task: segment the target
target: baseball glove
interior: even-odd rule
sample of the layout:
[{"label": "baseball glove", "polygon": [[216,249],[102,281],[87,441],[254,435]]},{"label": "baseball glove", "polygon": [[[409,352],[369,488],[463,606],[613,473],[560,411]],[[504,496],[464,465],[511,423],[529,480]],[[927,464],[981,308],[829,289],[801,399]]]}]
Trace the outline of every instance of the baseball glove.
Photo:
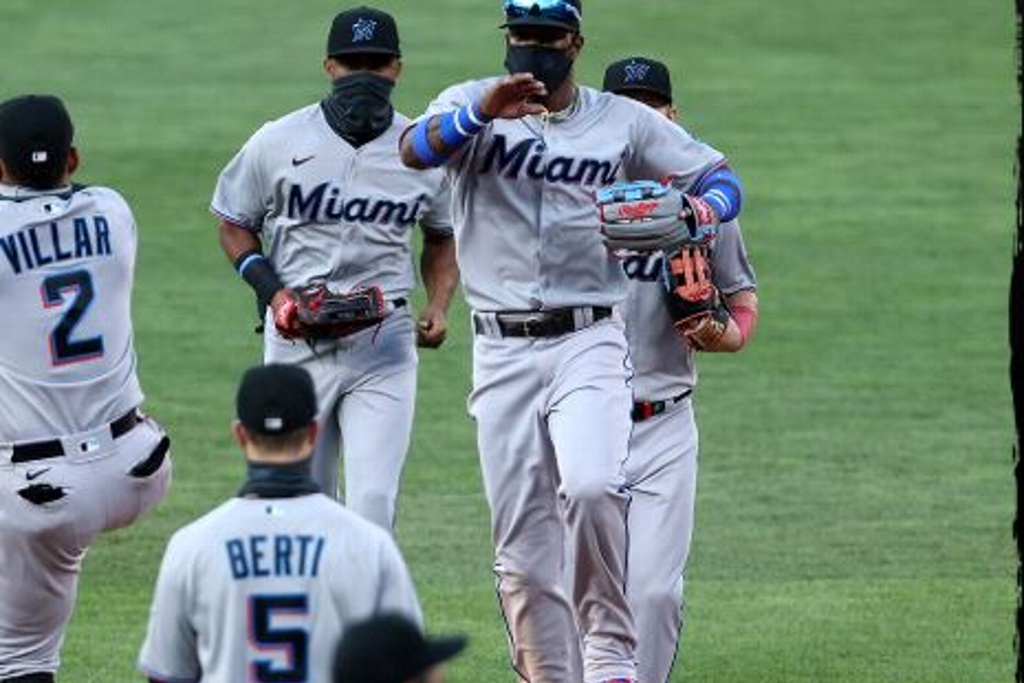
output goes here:
[{"label": "baseball glove", "polygon": [[665,301],[676,329],[694,348],[704,349],[714,344],[726,331],[730,314],[712,280],[712,264],[708,245],[685,245],[670,253],[666,253],[662,267],[662,280],[665,287]]},{"label": "baseball glove", "polygon": [[290,298],[275,313],[275,325],[282,336],[289,338],[323,339],[344,337],[377,325],[382,322],[387,312],[382,290],[377,286],[357,289],[345,293],[332,291],[324,283],[314,283],[292,290]]},{"label": "baseball glove", "polygon": [[668,184],[647,180],[614,184],[597,192],[596,201],[600,216],[601,232],[605,244],[612,252],[621,250],[647,252],[673,249],[684,244],[706,244],[716,237],[718,221],[713,209],[701,198],[683,193]]}]

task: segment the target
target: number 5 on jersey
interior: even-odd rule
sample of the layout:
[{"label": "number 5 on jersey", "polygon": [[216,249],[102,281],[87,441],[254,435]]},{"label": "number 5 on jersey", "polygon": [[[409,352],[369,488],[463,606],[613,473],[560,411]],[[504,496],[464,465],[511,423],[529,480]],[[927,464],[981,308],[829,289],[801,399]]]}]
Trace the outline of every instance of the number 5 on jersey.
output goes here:
[{"label": "number 5 on jersey", "polygon": [[[284,595],[251,595],[249,601],[249,643],[261,656],[252,660],[249,669],[249,682],[254,683],[306,683],[309,675],[309,632],[303,627],[309,614],[308,597],[304,594]],[[291,622],[288,627],[276,622],[287,621]],[[285,664],[280,666],[280,660],[284,660]]]}]

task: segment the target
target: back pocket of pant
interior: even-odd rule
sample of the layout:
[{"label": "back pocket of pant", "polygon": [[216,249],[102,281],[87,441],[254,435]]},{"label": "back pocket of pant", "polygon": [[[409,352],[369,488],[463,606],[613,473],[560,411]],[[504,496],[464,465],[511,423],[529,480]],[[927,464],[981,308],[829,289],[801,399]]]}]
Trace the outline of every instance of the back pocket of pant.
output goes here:
[{"label": "back pocket of pant", "polygon": [[133,467],[129,472],[129,476],[136,478],[147,478],[156,472],[164,462],[170,446],[170,440],[168,436],[164,435],[150,455],[144,460]]}]

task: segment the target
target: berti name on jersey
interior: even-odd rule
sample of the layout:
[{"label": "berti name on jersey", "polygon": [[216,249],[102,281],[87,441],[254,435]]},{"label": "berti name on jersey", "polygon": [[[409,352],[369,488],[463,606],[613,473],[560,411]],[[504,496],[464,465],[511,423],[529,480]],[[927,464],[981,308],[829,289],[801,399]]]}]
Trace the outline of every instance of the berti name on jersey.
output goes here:
[{"label": "berti name on jersey", "polygon": [[282,577],[317,577],[325,543],[325,537],[309,534],[256,534],[241,538],[231,538],[226,541],[225,546],[232,577],[236,580],[255,578]]}]

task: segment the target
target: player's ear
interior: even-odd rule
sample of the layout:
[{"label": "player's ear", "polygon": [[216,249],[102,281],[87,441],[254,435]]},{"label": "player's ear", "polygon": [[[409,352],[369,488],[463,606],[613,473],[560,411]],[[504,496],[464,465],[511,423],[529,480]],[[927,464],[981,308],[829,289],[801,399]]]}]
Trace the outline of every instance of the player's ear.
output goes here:
[{"label": "player's ear", "polygon": [[79,166],[80,162],[80,158],[76,147],[72,146],[69,151],[66,169],[69,176],[75,173]]},{"label": "player's ear", "polygon": [[672,105],[668,105],[665,114],[667,118],[673,122],[679,122],[679,113],[676,107]]},{"label": "player's ear", "polygon": [[232,425],[232,431],[235,441],[244,449],[249,440],[247,433],[244,426],[239,420],[235,420]]},{"label": "player's ear", "polygon": [[6,183],[5,176],[6,178],[6,172],[4,164],[1,158],[0,160],[0,182]]},{"label": "player's ear", "polygon": [[330,80],[335,80],[339,75],[337,72],[338,66],[337,62],[331,57],[325,57],[323,64],[323,69],[325,73]]},{"label": "player's ear", "polygon": [[310,424],[308,433],[307,438],[307,442],[311,449],[314,446],[319,434],[319,423],[315,421]]},{"label": "player's ear", "polygon": [[573,35],[571,47],[577,55],[581,52],[585,43],[585,39],[583,35],[579,33]]},{"label": "player's ear", "polygon": [[395,58],[391,64],[391,76],[393,81],[397,82],[402,73],[403,67],[403,61],[399,58]]}]

